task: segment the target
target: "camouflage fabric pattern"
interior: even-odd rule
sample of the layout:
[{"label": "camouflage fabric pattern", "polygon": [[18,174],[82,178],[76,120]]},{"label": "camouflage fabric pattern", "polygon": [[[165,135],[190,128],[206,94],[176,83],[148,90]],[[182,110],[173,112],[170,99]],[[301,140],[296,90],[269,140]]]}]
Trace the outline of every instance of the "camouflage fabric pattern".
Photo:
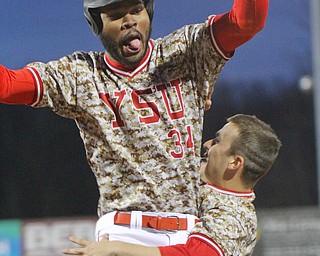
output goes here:
[{"label": "camouflage fabric pattern", "polygon": [[226,61],[213,49],[208,20],[206,23],[187,26],[176,31],[165,37],[149,41],[149,49],[145,63],[132,72],[123,73],[108,62],[102,52],[78,52],[49,63],[32,63],[27,66],[35,68],[40,75],[44,89],[42,100],[36,107],[49,107],[59,115],[75,120],[85,147],[88,162],[96,178],[100,194],[98,213],[99,217],[112,210],[127,211],[137,210],[159,212],[173,212],[197,214],[197,201],[199,181],[198,173],[204,110],[204,103],[210,89],[214,84]]},{"label": "camouflage fabric pattern", "polygon": [[255,244],[256,244],[257,230],[257,218],[255,208],[252,202],[255,198],[253,191],[251,193],[245,194],[229,191],[225,191],[211,185],[206,185],[201,187],[200,191],[200,204],[199,211],[201,222],[197,223],[195,227],[192,231],[193,234],[202,234],[211,239],[214,243],[220,247],[226,256],[241,256],[252,255]]}]

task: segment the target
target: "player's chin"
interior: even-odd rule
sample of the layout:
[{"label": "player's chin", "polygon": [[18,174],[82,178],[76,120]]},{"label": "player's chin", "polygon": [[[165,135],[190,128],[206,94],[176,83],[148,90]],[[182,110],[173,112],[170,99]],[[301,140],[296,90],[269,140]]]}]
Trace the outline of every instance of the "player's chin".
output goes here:
[{"label": "player's chin", "polygon": [[133,53],[127,54],[129,53],[124,53],[122,54],[123,58],[130,62],[138,62],[143,58],[143,54],[142,56],[141,52],[136,52],[138,53]]},{"label": "player's chin", "polygon": [[122,58],[123,58],[122,62],[128,67],[135,67],[139,65],[144,57],[144,52],[142,51],[140,51],[136,53],[127,54],[129,53],[122,53]]}]

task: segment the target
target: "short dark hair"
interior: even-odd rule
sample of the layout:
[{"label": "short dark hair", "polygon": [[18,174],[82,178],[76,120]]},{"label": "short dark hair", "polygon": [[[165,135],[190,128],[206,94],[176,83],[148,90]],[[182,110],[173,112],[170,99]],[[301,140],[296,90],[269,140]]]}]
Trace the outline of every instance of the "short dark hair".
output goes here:
[{"label": "short dark hair", "polygon": [[229,151],[229,155],[241,155],[244,159],[244,171],[242,177],[244,183],[253,187],[257,182],[260,179],[268,172],[278,155],[281,145],[281,143],[274,131],[270,126],[253,115],[237,114],[227,119],[228,122],[236,125],[238,132],[237,138],[232,142]]}]

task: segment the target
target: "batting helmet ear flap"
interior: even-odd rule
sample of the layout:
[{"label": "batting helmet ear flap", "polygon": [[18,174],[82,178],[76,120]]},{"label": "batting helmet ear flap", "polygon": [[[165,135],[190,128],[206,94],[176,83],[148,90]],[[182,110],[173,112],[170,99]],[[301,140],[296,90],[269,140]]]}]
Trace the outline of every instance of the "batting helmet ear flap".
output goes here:
[{"label": "batting helmet ear flap", "polygon": [[146,9],[148,13],[150,20],[151,24],[152,23],[154,12],[154,0],[146,0],[145,3]]},{"label": "batting helmet ear flap", "polygon": [[99,35],[101,33],[103,25],[101,18],[100,13],[91,8],[90,9],[88,8],[87,10],[86,8],[84,13],[87,21],[92,30],[92,31],[95,35]]}]

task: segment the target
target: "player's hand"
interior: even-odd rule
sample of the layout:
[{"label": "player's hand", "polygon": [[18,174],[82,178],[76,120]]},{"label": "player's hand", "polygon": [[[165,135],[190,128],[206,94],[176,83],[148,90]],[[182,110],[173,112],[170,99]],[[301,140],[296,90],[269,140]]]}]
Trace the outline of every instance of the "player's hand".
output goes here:
[{"label": "player's hand", "polygon": [[108,236],[104,236],[101,241],[97,242],[94,242],[71,236],[69,239],[72,242],[80,246],[81,247],[75,248],[67,248],[63,250],[62,251],[63,254],[70,255],[77,255],[96,256],[107,256],[112,255],[113,252],[112,252],[109,241]]},{"label": "player's hand", "polygon": [[209,110],[211,107],[212,103],[211,99],[207,99],[205,103],[205,111]]},{"label": "player's hand", "polygon": [[211,87],[210,92],[209,90],[208,96],[205,102],[205,111],[209,110],[211,108],[212,104],[212,100],[211,100],[213,93],[213,87]]}]

